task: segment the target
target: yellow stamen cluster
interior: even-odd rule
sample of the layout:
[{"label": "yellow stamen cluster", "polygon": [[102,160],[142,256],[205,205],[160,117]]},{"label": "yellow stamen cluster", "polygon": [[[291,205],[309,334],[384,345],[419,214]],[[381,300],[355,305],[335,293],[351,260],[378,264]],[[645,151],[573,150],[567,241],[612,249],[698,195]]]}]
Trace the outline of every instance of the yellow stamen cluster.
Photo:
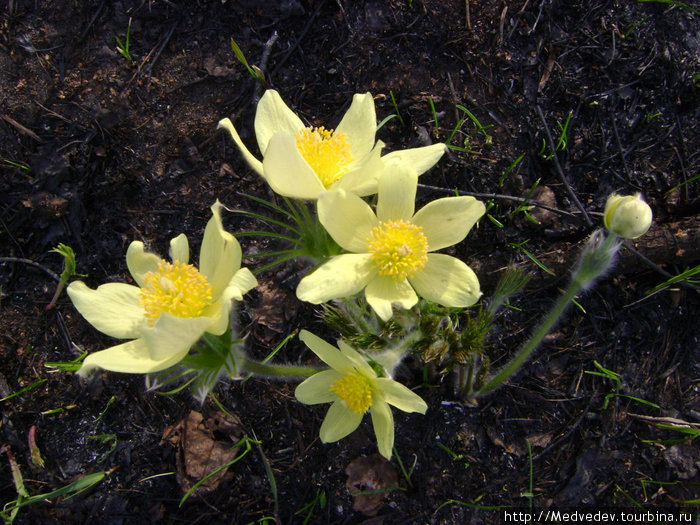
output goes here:
[{"label": "yellow stamen cluster", "polygon": [[199,316],[207,306],[212,303],[212,295],[213,289],[206,279],[194,266],[176,261],[172,264],[165,261],[160,261],[157,271],[147,273],[144,277],[144,285],[140,290],[140,304],[144,306],[146,316],[152,327],[163,312],[167,312],[178,317],[191,318]]},{"label": "yellow stamen cluster", "polygon": [[381,222],[374,228],[366,241],[368,251],[380,275],[390,275],[396,280],[402,280],[413,275],[425,266],[427,260],[428,244],[427,239],[422,232],[422,228],[404,220]]},{"label": "yellow stamen cluster", "polygon": [[300,153],[312,168],[327,189],[348,171],[350,163],[354,160],[350,151],[350,143],[346,133],[328,130],[323,127],[314,128],[308,127],[299,131],[296,136],[296,144]]},{"label": "yellow stamen cluster", "polygon": [[346,403],[351,410],[358,414],[364,414],[370,407],[372,403],[372,391],[369,381],[363,376],[356,373],[352,373],[338,380],[331,386],[330,391],[338,395],[339,398]]}]

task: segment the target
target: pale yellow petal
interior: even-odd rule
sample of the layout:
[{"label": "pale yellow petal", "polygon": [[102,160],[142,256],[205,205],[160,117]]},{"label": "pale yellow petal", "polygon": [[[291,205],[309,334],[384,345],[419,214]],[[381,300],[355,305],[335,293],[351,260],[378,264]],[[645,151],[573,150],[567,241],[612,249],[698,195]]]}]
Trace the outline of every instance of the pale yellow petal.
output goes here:
[{"label": "pale yellow petal", "polygon": [[315,200],[325,189],[319,178],[311,167],[301,155],[296,145],[296,139],[291,135],[279,133],[271,137],[263,163],[265,177],[273,191],[281,195],[298,199]]},{"label": "pale yellow petal", "polygon": [[77,373],[84,378],[96,369],[103,369],[115,372],[139,374],[152,373],[167,369],[181,361],[187,354],[187,350],[171,354],[160,360],[151,358],[145,340],[137,339],[91,354],[86,357]]},{"label": "pale yellow petal", "polygon": [[131,339],[139,337],[146,324],[143,307],[139,303],[139,288],[123,283],[110,283],[104,284],[93,290],[80,281],[74,281],[67,287],[67,293],[76,308],[89,323],[98,330],[112,337],[123,339]]},{"label": "pale yellow petal", "polygon": [[301,120],[284,102],[277,91],[273,90],[267,90],[263,95],[257,105],[254,127],[259,148],[264,158],[267,154],[267,150],[270,141],[273,136],[278,133],[283,133],[295,137],[298,132],[305,127]]},{"label": "pale yellow petal", "polygon": [[231,280],[228,287],[232,289],[231,293],[231,297],[240,302],[243,298],[242,296],[258,285],[257,279],[249,269],[244,267],[239,269],[234,275]]},{"label": "pale yellow petal", "polygon": [[206,327],[206,332],[215,335],[221,335],[228,329],[230,322],[230,314],[233,307],[232,300],[229,294],[226,289],[219,298],[206,307],[201,313],[201,317],[209,318],[212,322]]},{"label": "pale yellow petal", "polygon": [[230,322],[230,318],[234,305],[234,301],[238,301],[242,300],[244,294],[257,285],[257,281],[250,270],[246,268],[241,268],[230,281],[229,285],[223,292],[218,300],[216,300],[201,313],[201,317],[208,317],[212,320],[212,324],[207,328],[206,332],[216,335],[221,335],[228,329]]},{"label": "pale yellow petal", "polygon": [[423,414],[427,411],[427,405],[423,399],[405,386],[398,382],[388,378],[377,378],[375,382],[376,388],[380,390],[386,402],[405,412],[417,412]]},{"label": "pale yellow petal", "polygon": [[133,241],[128,248],[126,258],[127,266],[129,271],[139,287],[144,287],[144,276],[149,272],[154,272],[158,271],[158,267],[163,259],[152,253],[146,252],[142,241]]},{"label": "pale yellow petal", "polygon": [[320,429],[320,437],[322,442],[327,443],[335,442],[350,434],[358,427],[362,420],[364,414],[358,414],[349,408],[341,401],[336,401],[330,407]]},{"label": "pale yellow petal", "polygon": [[184,264],[189,264],[189,247],[188,240],[185,234],[181,234],[175,238],[171,240],[169,254],[172,262],[178,261]]},{"label": "pale yellow petal", "polygon": [[377,374],[367,361],[365,357],[356,350],[342,340],[338,340],[338,346],[342,354],[350,360],[353,364],[355,369],[360,372],[366,377],[372,379],[376,378]]},{"label": "pale yellow petal", "polygon": [[300,282],[296,291],[297,297],[301,300],[315,304],[319,304],[334,299],[353,296],[361,291],[376,273],[369,254],[343,254],[332,258],[310,274],[304,277]]},{"label": "pale yellow petal", "polygon": [[440,159],[446,150],[444,143],[439,143],[430,146],[396,151],[389,153],[381,158],[387,162],[397,161],[400,163],[411,167],[419,176],[434,166]]},{"label": "pale yellow petal", "polygon": [[345,375],[352,372],[354,367],[353,362],[338,349],[314,334],[306,330],[300,332],[299,338],[310,349],[325,363],[333,369]]},{"label": "pale yellow petal", "polygon": [[411,167],[396,164],[387,165],[378,183],[377,217],[379,221],[400,220],[410,220],[414,213],[417,184],[417,175]]},{"label": "pale yellow petal", "polygon": [[315,374],[310,377],[297,386],[295,390],[295,396],[299,402],[310,405],[316,404],[333,402],[338,400],[338,395],[330,390],[334,383],[344,377],[344,374],[332,369],[322,371]]},{"label": "pale yellow petal", "polygon": [[367,240],[372,230],[378,223],[376,216],[368,204],[356,195],[342,190],[326,192],[319,197],[318,204],[318,219],[334,240],[344,249],[353,253],[367,253]]},{"label": "pale yellow petal", "polygon": [[365,158],[352,164],[352,168],[334,183],[330,186],[330,190],[342,189],[359,196],[365,196],[377,193],[377,189],[378,181],[384,169],[384,164],[381,158],[381,151],[385,144],[379,140],[370,153],[367,154]]},{"label": "pale yellow petal", "polygon": [[205,228],[200,254],[200,264],[199,271],[206,278],[213,289],[212,299],[217,300],[228,285],[236,271],[240,268],[241,258],[241,247],[233,235],[224,230],[220,214],[221,204],[218,200],[211,206],[212,216]]},{"label": "pale yellow petal", "polygon": [[426,299],[448,307],[467,307],[476,303],[481,295],[480,286],[477,276],[465,263],[458,259],[448,255],[431,253],[424,268],[408,279],[420,296]]},{"label": "pale yellow petal", "polygon": [[248,149],[242,141],[238,133],[229,118],[224,118],[218,124],[217,129],[222,128],[228,131],[243,156],[245,161],[249,164],[252,169],[257,172],[260,176],[264,176],[262,162],[255,157]]},{"label": "pale yellow petal", "polygon": [[369,92],[364,94],[355,94],[350,107],[335,130],[344,133],[349,137],[351,154],[356,159],[361,159],[373,148],[375,140],[375,136],[377,124],[374,100]]},{"label": "pale yellow petal", "polygon": [[427,237],[429,251],[435,251],[458,243],[463,240],[474,225],[485,212],[485,207],[483,203],[470,196],[450,197],[438,199],[429,203],[416,213],[411,222],[423,228],[423,234]]},{"label": "pale yellow petal", "polygon": [[365,295],[368,302],[377,314],[385,321],[389,320],[393,316],[392,305],[395,304],[405,309],[409,309],[417,303],[418,299],[413,289],[406,279],[395,281],[392,276],[377,276],[370,281],[365,290]]},{"label": "pale yellow petal", "polygon": [[379,453],[388,460],[391,459],[395,436],[394,423],[393,415],[388,404],[380,398],[373,401],[372,406],[370,411],[374,430],[376,436]]},{"label": "pale yellow petal", "polygon": [[213,321],[208,317],[185,318],[177,317],[168,313],[161,313],[154,326],[144,330],[142,336],[148,348],[150,358],[157,361],[161,361],[176,355],[185,355],[192,345],[196,343]]}]

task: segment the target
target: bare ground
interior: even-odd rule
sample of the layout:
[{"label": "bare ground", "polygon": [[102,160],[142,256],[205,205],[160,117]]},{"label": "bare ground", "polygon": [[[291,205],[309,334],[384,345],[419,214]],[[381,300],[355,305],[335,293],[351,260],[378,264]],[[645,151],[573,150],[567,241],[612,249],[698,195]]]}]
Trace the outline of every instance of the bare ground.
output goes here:
[{"label": "bare ground", "polygon": [[[626,1],[330,1],[7,1],[0,12],[0,158],[3,167],[0,182],[0,398],[41,383],[2,402],[0,502],[16,499],[9,458],[14,458],[31,494],[49,492],[93,472],[110,471],[104,481],[77,497],[22,507],[15,523],[250,523],[274,518],[287,523],[357,523],[499,523],[504,515],[478,506],[553,508],[587,505],[651,509],[684,508],[700,498],[700,456],[696,442],[652,443],[684,436],[651,424],[670,417],[696,428],[700,424],[698,290],[682,285],[649,296],[650,288],[698,262],[698,89],[700,30],[698,14],[677,4]],[[567,263],[592,231],[609,192],[643,192],[656,214],[652,232],[632,244],[623,255],[617,268],[569,312],[529,364],[504,387],[474,407],[458,402],[447,379],[432,377],[421,387],[421,369],[407,366],[402,381],[417,388],[430,407],[426,416],[397,414],[397,451],[411,477],[403,476],[397,457],[388,465],[371,463],[375,447],[369,422],[338,444],[322,445],[317,434],[326,408],[301,406],[293,397],[294,384],[252,380],[220,386],[216,398],[241,420],[235,425],[211,420],[204,433],[224,444],[245,435],[261,441],[207,492],[178,505],[183,493],[183,449],[172,443],[198,437],[181,426],[177,439],[167,432],[197,409],[209,418],[222,417],[213,403],[201,407],[185,393],[169,397],[146,392],[142,378],[106,373],[86,385],[69,373],[51,371],[44,363],[76,358],[76,345],[92,352],[112,344],[79,316],[65,296],[47,312],[61,259],[48,251],[60,242],[73,246],[89,285],[128,279],[123,256],[130,241],[140,238],[160,254],[180,231],[198,239],[216,197],[233,209],[256,209],[241,193],[271,199],[268,188],[245,164],[227,137],[215,130],[219,118],[231,117],[247,143],[254,144],[252,121],[260,87],[232,55],[230,37],[306,122],[318,125],[337,122],[356,92],[372,92],[380,119],[399,111],[378,133],[390,150],[447,140],[467,107],[487,130],[489,140],[468,117],[451,142],[468,150],[451,152],[422,179],[421,202],[458,191],[482,194],[502,228],[485,219],[454,252],[477,271],[487,297],[503,267],[514,261],[536,274],[525,293],[498,319],[490,340],[489,356],[497,365],[520,345],[567,281]],[[297,303],[293,292],[304,267],[289,266],[259,275],[261,286],[246,299],[241,312],[252,353],[263,357],[297,327],[323,332],[313,307]],[[354,509],[346,468],[365,474],[375,468],[390,490],[380,493],[376,519]],[[533,197],[556,210],[532,209],[541,223],[538,227],[515,210],[537,180],[541,189]],[[277,356],[290,362],[311,362],[309,354],[295,338]],[[115,51],[115,36],[123,40],[130,20],[132,64]],[[250,219],[230,213],[225,224],[233,232],[257,227]],[[621,385],[585,372],[596,370],[594,361],[621,375]],[[550,158],[549,132],[556,143],[569,114],[567,144]],[[541,272],[514,244],[528,240],[526,247],[555,274]],[[34,466],[27,441],[32,431],[46,466]],[[266,241],[241,239],[248,254],[268,247]],[[656,403],[659,409],[625,396],[605,397],[614,392]],[[366,455],[370,464],[352,463]]]}]

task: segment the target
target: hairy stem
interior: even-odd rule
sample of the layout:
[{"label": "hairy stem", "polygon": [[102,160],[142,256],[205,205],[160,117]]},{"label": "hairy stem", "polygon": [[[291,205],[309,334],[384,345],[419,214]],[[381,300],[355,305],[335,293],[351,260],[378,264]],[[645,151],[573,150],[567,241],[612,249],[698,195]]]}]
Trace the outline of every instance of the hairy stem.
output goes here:
[{"label": "hairy stem", "polygon": [[473,394],[479,396],[492,391],[500,386],[520,368],[527,360],[579,292],[588,287],[611,266],[616,252],[620,245],[615,234],[606,235],[599,231],[593,234],[581,256],[578,267],[567,290],[557,301],[552,309],[532,336],[515,356],[497,373]]}]

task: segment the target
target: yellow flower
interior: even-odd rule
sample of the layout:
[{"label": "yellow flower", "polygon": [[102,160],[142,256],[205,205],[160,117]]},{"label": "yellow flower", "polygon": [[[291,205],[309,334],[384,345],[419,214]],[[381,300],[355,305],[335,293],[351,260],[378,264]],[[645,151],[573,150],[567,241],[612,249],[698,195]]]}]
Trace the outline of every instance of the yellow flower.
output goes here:
[{"label": "yellow flower", "polygon": [[318,357],[331,367],[308,378],[296,388],[295,395],[299,401],[306,404],[333,403],[329,409],[320,429],[321,440],[325,443],[335,442],[353,432],[359,426],[366,411],[370,411],[379,451],[385,458],[390,459],[394,442],[394,425],[393,416],[389,404],[403,411],[425,413],[427,406],[423,399],[403,385],[387,377],[380,377],[361,354],[340,340],[339,349],[303,329],[299,337]]},{"label": "yellow flower", "polygon": [[367,203],[357,196],[341,190],[324,193],[318,200],[318,212],[319,220],[336,242],[349,253],[336,256],[302,279],[297,288],[297,298],[316,304],[339,298],[351,296],[364,289],[367,301],[382,319],[387,320],[392,317],[392,304],[396,303],[407,310],[418,302],[417,294],[426,299],[450,307],[466,307],[475,303],[481,295],[479,282],[473,271],[463,262],[445,254],[430,253],[461,241],[485,211],[484,204],[471,197],[449,197],[433,201],[414,214],[417,175],[414,171],[398,163],[379,180],[376,215]]},{"label": "yellow flower", "polygon": [[144,244],[136,240],[128,247],[126,259],[129,270],[138,286],[121,283],[106,283],[93,290],[80,281],[71,282],[67,290],[71,301],[84,318],[98,330],[112,337],[132,340],[89,355],[78,372],[82,376],[97,368],[128,373],[150,373],[166,369],[184,358],[191,347],[205,332],[220,336],[227,330],[233,300],[241,300],[243,295],[258,283],[248,268],[241,268],[241,249],[237,240],[223,229],[220,213],[221,204],[217,201],[211,208],[212,216],[205,229],[200,255],[200,270],[189,264],[189,243],[183,233],[170,242],[170,263],[144,250]]},{"label": "yellow flower", "polygon": [[604,212],[604,223],[606,228],[611,232],[624,238],[634,239],[639,237],[647,232],[652,222],[652,211],[648,204],[642,200],[640,192],[634,195],[623,196],[615,194],[610,195],[607,200]]},{"label": "yellow flower", "polygon": [[276,91],[268,89],[258,103],[255,119],[255,130],[259,149],[263,157],[261,162],[245,146],[229,118],[221,119],[217,127],[227,129],[249,165],[266,180],[274,191],[281,195],[301,199],[317,199],[319,195],[330,189],[343,189],[357,195],[364,196],[376,193],[378,179],[384,167],[384,161],[398,160],[413,167],[419,175],[435,165],[445,151],[445,145],[441,144],[393,152],[381,158],[382,141],[375,142],[376,116],[373,98],[369,93],[354,95],[351,106],[335,129],[308,127],[301,120],[282,100]]}]

